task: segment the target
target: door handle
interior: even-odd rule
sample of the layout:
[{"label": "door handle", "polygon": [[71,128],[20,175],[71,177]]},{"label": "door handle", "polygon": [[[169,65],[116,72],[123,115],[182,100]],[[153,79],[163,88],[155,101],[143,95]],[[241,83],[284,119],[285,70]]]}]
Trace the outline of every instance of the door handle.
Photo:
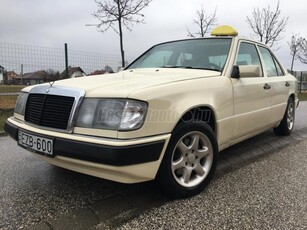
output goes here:
[{"label": "door handle", "polygon": [[263,87],[263,89],[267,90],[271,89],[271,85],[270,85],[266,83]]},{"label": "door handle", "polygon": [[288,83],[287,81],[285,84],[286,87],[289,87],[290,85],[289,81]]}]

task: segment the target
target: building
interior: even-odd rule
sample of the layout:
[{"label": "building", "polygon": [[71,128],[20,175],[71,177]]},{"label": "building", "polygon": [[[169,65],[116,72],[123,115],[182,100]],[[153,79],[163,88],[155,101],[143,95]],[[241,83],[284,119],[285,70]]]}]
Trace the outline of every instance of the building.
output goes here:
[{"label": "building", "polygon": [[105,66],[104,71],[103,69],[101,70],[95,70],[95,71],[90,73],[89,76],[94,75],[99,75],[111,73],[114,73],[113,69],[109,66],[107,66],[109,65]]},{"label": "building", "polygon": [[104,70],[95,70],[95,71],[90,73],[89,76],[96,75],[101,75],[106,73],[106,71]]},{"label": "building", "polygon": [[49,76],[47,72],[43,70],[39,70],[34,72],[28,73],[23,74],[22,79],[19,79],[22,81],[21,84],[26,85],[32,85],[44,83],[49,81],[48,80]]},{"label": "building", "polygon": [[13,71],[8,71],[7,74],[7,79],[5,79],[9,81],[16,80],[20,80],[21,79],[20,75],[16,73]]},{"label": "building", "polygon": [[4,67],[0,65],[0,84],[3,84],[5,79],[4,78],[5,72],[6,72]]},{"label": "building", "polygon": [[[306,91],[307,91],[307,71],[292,71],[292,74],[297,78],[298,84],[298,88],[299,92]],[[289,70],[287,71],[291,73],[291,71]]]},{"label": "building", "polygon": [[82,77],[86,76],[86,74],[82,69],[81,67],[69,67],[68,70],[68,77],[66,77],[66,70],[63,71],[60,75],[61,79],[69,78],[73,78]]}]

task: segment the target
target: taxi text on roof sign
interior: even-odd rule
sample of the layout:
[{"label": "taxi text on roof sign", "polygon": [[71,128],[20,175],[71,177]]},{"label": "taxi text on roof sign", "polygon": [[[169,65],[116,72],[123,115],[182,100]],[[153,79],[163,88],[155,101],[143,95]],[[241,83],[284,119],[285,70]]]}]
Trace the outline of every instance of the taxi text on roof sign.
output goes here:
[{"label": "taxi text on roof sign", "polygon": [[237,36],[238,34],[238,33],[233,27],[226,25],[222,25],[224,26],[220,26],[214,29],[213,30],[211,33],[212,36]]}]

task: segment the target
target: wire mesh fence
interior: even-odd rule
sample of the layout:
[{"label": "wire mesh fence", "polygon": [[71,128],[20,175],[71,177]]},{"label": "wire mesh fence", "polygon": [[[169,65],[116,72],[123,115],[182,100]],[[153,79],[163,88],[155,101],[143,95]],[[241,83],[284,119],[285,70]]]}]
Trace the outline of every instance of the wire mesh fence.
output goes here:
[{"label": "wire mesh fence", "polygon": [[[6,43],[0,43],[0,84],[13,85],[31,85],[56,80],[69,77],[76,77],[106,72],[117,72],[121,64],[121,59],[120,55],[105,54],[92,52],[74,50],[66,49],[66,54],[64,43],[62,48],[42,47],[30,45],[26,45]],[[298,80],[298,88],[300,92],[307,92],[307,71],[293,71],[292,73]],[[135,58],[131,57],[126,57],[127,63],[131,62]]]},{"label": "wire mesh fence", "polygon": [[[121,65],[121,57],[117,55],[97,53],[84,51],[80,51],[67,49],[67,61],[66,58],[64,44],[62,49],[60,48],[42,47],[29,45],[25,45],[5,43],[0,43],[0,83],[5,84],[25,84],[23,85],[31,84],[35,84],[58,79],[64,78],[66,67],[66,60],[69,67],[73,70],[68,72],[74,76],[65,76],[68,77],[73,77],[93,74],[95,72],[105,70],[109,72],[116,72]],[[125,57],[128,63],[132,61],[133,57]],[[77,70],[80,73],[73,75]]]},{"label": "wire mesh fence", "polygon": [[292,75],[293,75],[297,78],[298,84],[298,91],[301,93],[307,93],[307,71],[292,71]]}]

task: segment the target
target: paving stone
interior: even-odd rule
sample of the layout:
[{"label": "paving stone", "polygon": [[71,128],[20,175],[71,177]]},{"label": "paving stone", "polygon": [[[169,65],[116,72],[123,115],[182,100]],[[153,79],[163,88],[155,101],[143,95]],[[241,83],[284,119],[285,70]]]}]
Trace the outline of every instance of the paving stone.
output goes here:
[{"label": "paving stone", "polygon": [[232,165],[234,165],[244,162],[244,159],[239,156],[240,155],[234,154],[228,154],[225,160],[227,161]]},{"label": "paving stone", "polygon": [[265,153],[264,150],[263,150],[260,148],[253,148],[255,149],[251,149],[251,153],[256,156],[259,156]]},{"label": "paving stone", "polygon": [[248,150],[249,151],[239,153],[240,157],[244,159],[246,161],[251,160],[255,158],[255,156],[252,151]]},{"label": "paving stone", "polygon": [[217,167],[217,170],[226,171],[232,168],[231,164],[227,161],[224,159],[219,159]]},{"label": "paving stone", "polygon": [[291,136],[292,137],[297,140],[299,141],[303,140],[303,137],[298,133],[292,133]]},{"label": "paving stone", "polygon": [[262,150],[266,153],[273,151],[274,149],[271,144],[267,143],[264,143],[261,147]]}]

